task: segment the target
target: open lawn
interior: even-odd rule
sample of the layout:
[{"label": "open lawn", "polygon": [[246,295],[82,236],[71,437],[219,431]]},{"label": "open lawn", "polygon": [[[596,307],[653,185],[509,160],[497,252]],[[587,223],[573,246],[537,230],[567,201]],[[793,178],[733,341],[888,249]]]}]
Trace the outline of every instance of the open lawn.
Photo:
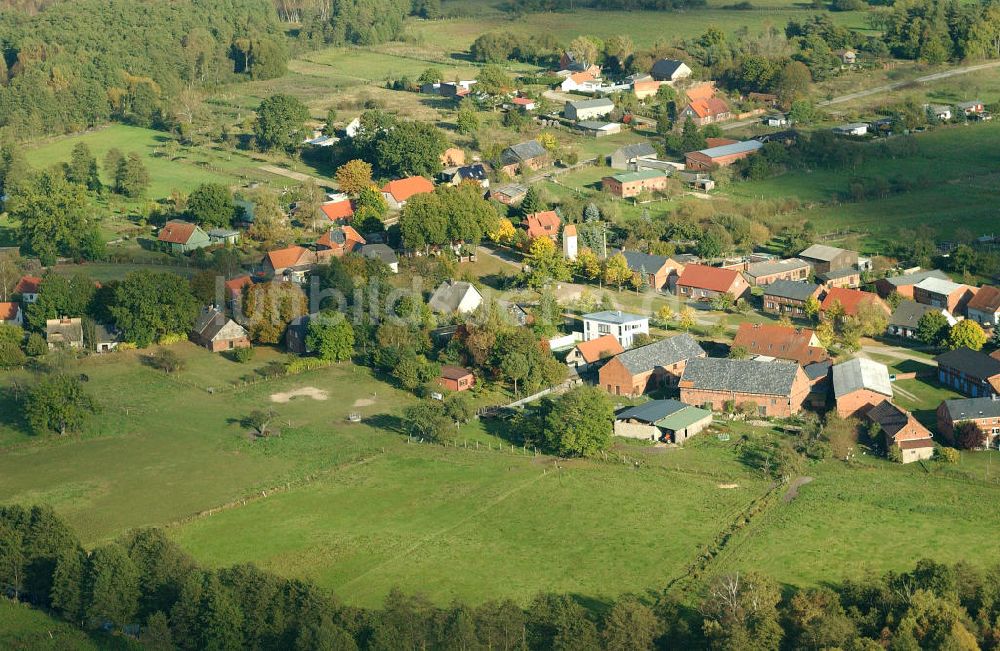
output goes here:
[{"label": "open lawn", "polygon": [[9,651],[96,651],[100,649],[123,649],[129,647],[122,642],[122,638],[113,638],[109,636],[96,636],[92,638],[71,624],[54,618],[41,611],[0,597],[0,647]]}]

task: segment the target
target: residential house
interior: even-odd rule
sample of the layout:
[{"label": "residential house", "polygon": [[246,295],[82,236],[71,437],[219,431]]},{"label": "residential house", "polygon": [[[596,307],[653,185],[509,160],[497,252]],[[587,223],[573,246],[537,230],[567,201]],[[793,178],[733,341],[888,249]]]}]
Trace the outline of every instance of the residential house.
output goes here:
[{"label": "residential house", "polygon": [[441,154],[440,159],[443,167],[456,167],[465,165],[466,156],[463,149],[455,147],[449,147]]},{"label": "residential house", "polygon": [[864,136],[868,133],[869,127],[868,123],[858,122],[835,126],[832,128],[833,134],[844,136]]},{"label": "residential house", "polygon": [[441,367],[438,379],[438,384],[447,390],[456,392],[465,391],[472,388],[475,382],[474,374],[469,370],[462,367],[450,365],[445,365]]},{"label": "residential house", "polygon": [[692,75],[692,71],[689,66],[680,60],[672,59],[661,59],[654,63],[650,72],[653,78],[657,81],[665,82],[672,84],[677,81],[688,78]]},{"label": "residential house", "polygon": [[93,337],[92,346],[94,351],[98,353],[104,353],[111,352],[117,349],[122,339],[121,333],[112,326],[107,325],[100,323],[95,323],[93,327]]},{"label": "residential house", "polygon": [[894,291],[906,298],[913,299],[913,286],[928,278],[936,278],[944,280],[951,280],[945,272],[935,269],[921,270],[894,276],[889,276],[879,279],[875,283],[876,290],[881,297],[888,298]]},{"label": "residential house", "polygon": [[565,104],[563,114],[568,119],[576,121],[587,120],[609,116],[615,107],[613,100],[605,98],[599,98],[590,100],[568,101]]},{"label": "residential house", "polygon": [[622,353],[624,349],[613,334],[606,334],[591,340],[578,342],[567,354],[566,363],[581,373],[590,370],[602,362]]},{"label": "residential house", "polygon": [[19,280],[12,293],[19,295],[23,304],[30,304],[37,301],[42,281],[42,278],[33,276],[24,276]]},{"label": "residential house", "polygon": [[21,326],[23,325],[23,315],[20,304],[16,302],[0,302],[0,323]]},{"label": "residential house", "polygon": [[926,278],[913,287],[913,298],[916,302],[942,308],[955,315],[964,315],[968,304],[976,294],[976,288],[963,284],[956,283],[952,281],[938,278]]},{"label": "residential house", "polygon": [[695,171],[710,171],[718,167],[726,167],[737,161],[748,157],[763,147],[763,143],[756,140],[748,140],[685,153],[685,169]]},{"label": "residential house", "polygon": [[82,321],[80,317],[69,318],[62,317],[60,318],[46,320],[46,339],[49,349],[64,348],[79,349],[84,347],[84,338]]},{"label": "residential house", "polygon": [[506,184],[491,189],[489,193],[489,197],[509,206],[516,206],[521,202],[527,193],[527,188],[519,184]]},{"label": "residential house", "polygon": [[713,418],[712,412],[671,399],[649,401],[637,406],[624,408],[615,415],[614,432],[616,436],[654,441],[666,441],[680,444],[711,425]]},{"label": "residential house", "polygon": [[949,121],[953,118],[952,107],[947,105],[935,104],[927,104],[923,107],[928,113],[938,120],[944,122]]},{"label": "residential house", "polygon": [[529,112],[535,110],[537,106],[537,103],[534,99],[526,97],[516,97],[512,99],[512,103],[515,107],[524,112]]},{"label": "residential house", "polygon": [[1000,440],[1000,399],[987,397],[947,400],[943,401],[937,410],[937,424],[939,432],[946,437],[949,442],[954,443],[954,434],[956,425],[962,422],[974,422],[986,435],[986,448],[995,448]]},{"label": "residential house", "polygon": [[285,248],[269,251],[264,255],[261,266],[263,276],[287,281],[304,282],[306,275],[315,268],[319,261],[315,251],[298,245],[293,245]]},{"label": "residential house", "polygon": [[842,308],[844,316],[856,316],[860,307],[867,304],[872,304],[883,310],[888,317],[891,313],[887,304],[876,294],[855,289],[834,287],[829,289],[821,303],[821,313],[826,313],[838,305]]},{"label": "residential house", "polygon": [[957,110],[962,112],[969,116],[981,114],[985,112],[985,106],[982,100],[977,99],[975,100],[960,102],[955,105]]},{"label": "residential house", "polygon": [[859,269],[850,268],[846,268],[820,273],[816,275],[817,279],[827,288],[858,288],[861,283],[861,277]]},{"label": "residential house", "polygon": [[178,220],[172,220],[167,222],[159,232],[158,239],[170,253],[186,253],[201,248],[211,246],[211,240],[206,232],[197,225],[192,223]]},{"label": "residential house", "polygon": [[657,95],[663,82],[649,78],[637,80],[630,82],[631,88],[634,95],[639,101],[644,100]]},{"label": "residential house", "polygon": [[398,273],[398,258],[394,250],[384,243],[375,243],[361,245],[360,252],[363,257],[367,258],[380,260],[389,268],[392,273]]},{"label": "residential house", "polygon": [[620,353],[603,365],[599,372],[599,385],[612,395],[638,396],[663,386],[674,386],[685,371],[686,366],[699,358],[705,357],[706,353],[690,334],[681,334]]},{"label": "residential house", "polygon": [[560,90],[563,92],[571,92],[575,91],[582,92],[593,92],[600,84],[597,78],[589,72],[578,72],[568,75],[560,84]]},{"label": "residential house", "polygon": [[764,286],[763,303],[763,311],[773,314],[784,314],[794,317],[802,318],[806,317],[806,302],[811,298],[819,299],[823,290],[821,286],[815,283],[796,281],[779,280]]},{"label": "residential house", "polygon": [[475,163],[471,165],[458,167],[451,176],[450,181],[451,185],[458,185],[462,183],[475,183],[485,189],[489,188],[489,180],[486,168],[482,163]]},{"label": "residential house", "polygon": [[436,289],[428,302],[428,306],[434,311],[441,314],[468,314],[474,311],[481,305],[483,298],[479,291],[469,282],[448,280],[441,283]]},{"label": "residential house", "polygon": [[397,179],[386,184],[381,190],[382,194],[391,210],[399,210],[403,208],[408,200],[413,196],[417,194],[433,192],[434,186],[430,181],[423,177],[419,176],[413,176],[402,179]]},{"label": "residential house", "polygon": [[976,293],[966,306],[967,318],[974,321],[987,328],[994,328],[1000,324],[1000,287],[983,285]]},{"label": "residential house", "polygon": [[932,312],[938,312],[944,316],[949,326],[953,326],[958,321],[945,309],[919,303],[905,298],[897,306],[890,316],[887,328],[887,334],[901,338],[912,339],[917,338],[918,326],[921,318],[926,314]]},{"label": "residential house", "polygon": [[817,275],[833,271],[856,268],[858,263],[858,256],[857,252],[820,244],[814,244],[799,253],[797,257],[810,263]]},{"label": "residential house", "polygon": [[938,366],[938,379],[940,383],[970,397],[989,397],[1000,396],[1000,360],[981,352],[962,347],[942,354],[934,358]]},{"label": "residential house", "polygon": [[333,257],[341,257],[346,254],[358,252],[367,242],[351,225],[341,225],[330,229],[321,236],[316,242],[317,249],[316,254],[319,261],[326,261]]},{"label": "residential house", "polygon": [[240,231],[234,229],[224,228],[215,228],[207,231],[211,244],[234,245],[240,240]]},{"label": "residential house", "polygon": [[809,381],[799,365],[787,362],[775,361],[741,360],[717,358],[691,359],[687,364],[679,383],[681,401],[716,411],[730,410],[744,403],[753,403],[757,408],[757,414],[762,417],[787,417],[798,414],[810,390]]},{"label": "residential house", "polygon": [[247,287],[252,286],[253,282],[251,276],[245,274],[226,281],[225,280],[224,287],[226,305],[231,312],[238,314],[242,312],[242,299]]},{"label": "residential house", "polygon": [[645,276],[645,283],[654,290],[661,290],[667,287],[679,277],[680,272],[684,270],[684,265],[669,257],[649,254],[633,251],[621,251],[617,252],[623,255],[634,277],[641,275]]},{"label": "residential house", "polygon": [[620,147],[610,154],[607,159],[608,164],[612,169],[621,170],[636,170],[638,160],[657,159],[657,153],[653,146],[647,142],[641,142]]},{"label": "residential house", "polygon": [[885,365],[866,358],[856,358],[846,362],[834,365],[831,370],[833,389],[837,414],[842,417],[862,416],[871,408],[885,400],[892,400],[893,394],[888,369]]},{"label": "residential house", "polygon": [[618,310],[613,311],[609,310],[582,315],[584,341],[589,341],[607,334],[613,335],[624,349],[630,348],[633,344],[634,337],[639,334],[649,334],[649,317],[629,313]]},{"label": "residential house", "polygon": [[599,138],[619,134],[622,128],[622,123],[587,120],[577,122],[576,129],[591,137]]},{"label": "residential house", "polygon": [[728,293],[738,299],[748,292],[749,286],[743,276],[738,270],[695,264],[686,265],[676,282],[675,292],[678,296],[698,300],[709,300],[716,296]]},{"label": "residential house", "polygon": [[600,75],[601,71],[600,66],[582,60],[578,60],[571,52],[565,52],[561,55],[559,65],[561,70],[571,72],[588,72],[596,77]]},{"label": "residential house", "polygon": [[196,321],[190,335],[190,339],[196,344],[204,347],[213,352],[218,352],[240,348],[250,348],[249,334],[245,328],[226,316],[223,311],[213,306],[202,308],[200,316]]},{"label": "residential house", "polygon": [[604,177],[601,182],[604,190],[619,198],[633,198],[646,191],[653,192],[665,189],[667,185],[667,176],[660,170],[648,170],[630,172]]},{"label": "residential house", "polygon": [[729,106],[723,99],[715,97],[696,99],[687,104],[678,114],[678,119],[681,123],[690,117],[696,125],[703,126],[725,121],[731,119],[731,114]]},{"label": "residential house", "polygon": [[286,350],[295,354],[304,355],[312,352],[306,343],[309,325],[313,319],[321,318],[320,312],[297,317],[288,325],[285,335],[285,342]]},{"label": "residential house", "polygon": [[320,209],[323,214],[329,221],[341,223],[345,223],[350,221],[354,214],[354,210],[350,199],[341,199],[343,200],[329,201],[321,204]]},{"label": "residential house", "polygon": [[826,349],[822,347],[813,330],[775,324],[758,324],[742,322],[731,346],[745,348],[751,356],[771,358],[795,362],[804,367],[814,363],[825,361],[829,356]]},{"label": "residential house", "polygon": [[883,401],[866,412],[865,416],[868,421],[878,425],[885,439],[886,450],[898,449],[901,463],[908,463],[933,458],[934,450],[933,436],[930,431],[917,421],[911,413],[887,401]]},{"label": "residential house", "polygon": [[797,258],[770,260],[747,264],[744,274],[751,286],[766,286],[780,280],[789,281],[800,281],[807,280],[812,269],[812,265],[808,262]]},{"label": "residential house", "polygon": [[531,140],[507,147],[501,154],[500,161],[500,169],[503,174],[512,177],[521,172],[537,170],[549,163],[550,156],[546,149],[536,140]]},{"label": "residential house", "polygon": [[524,223],[528,238],[532,240],[541,237],[547,237],[552,240],[557,242],[560,230],[561,220],[558,214],[554,211],[549,210],[530,214],[526,216]]},{"label": "residential house", "polygon": [[840,58],[842,65],[849,66],[855,65],[857,61],[857,53],[853,50],[845,49],[834,50],[834,54]]},{"label": "residential house", "polygon": [[571,261],[576,260],[578,253],[578,235],[576,225],[572,224],[568,224],[563,229],[562,238],[563,256]]}]

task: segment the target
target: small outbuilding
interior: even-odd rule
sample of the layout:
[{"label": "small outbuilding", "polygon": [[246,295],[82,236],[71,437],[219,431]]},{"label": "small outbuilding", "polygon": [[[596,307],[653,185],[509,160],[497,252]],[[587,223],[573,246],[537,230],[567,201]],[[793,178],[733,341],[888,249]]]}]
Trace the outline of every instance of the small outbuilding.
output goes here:
[{"label": "small outbuilding", "polygon": [[446,365],[441,367],[438,383],[444,388],[451,391],[464,391],[470,389],[474,385],[475,379],[474,374],[469,370],[458,366]]},{"label": "small outbuilding", "polygon": [[634,407],[625,408],[615,415],[614,432],[616,436],[657,441],[665,441],[680,444],[711,425],[713,416],[710,411],[691,406],[673,399],[650,401]]}]

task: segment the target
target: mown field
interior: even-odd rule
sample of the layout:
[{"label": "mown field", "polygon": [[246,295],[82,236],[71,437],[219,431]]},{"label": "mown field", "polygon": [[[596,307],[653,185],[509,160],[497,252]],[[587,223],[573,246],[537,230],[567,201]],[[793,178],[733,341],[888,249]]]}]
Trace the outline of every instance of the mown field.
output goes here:
[{"label": "mown field", "polygon": [[5,599],[0,599],[0,647],[10,651],[96,651],[100,649],[122,649],[129,647],[122,637],[102,636],[99,641],[91,638],[84,632],[69,623],[54,618],[39,610]]}]

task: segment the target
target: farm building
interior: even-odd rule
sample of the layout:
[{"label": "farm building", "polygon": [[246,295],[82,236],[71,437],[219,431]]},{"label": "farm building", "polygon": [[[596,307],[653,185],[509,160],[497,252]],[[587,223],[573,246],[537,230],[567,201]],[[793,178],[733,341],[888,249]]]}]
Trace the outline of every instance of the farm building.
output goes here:
[{"label": "farm building", "polygon": [[692,336],[686,334],[681,334],[658,341],[648,345],[626,351],[614,357],[602,366],[599,373],[599,385],[612,395],[638,396],[663,386],[674,386],[685,371],[686,365],[695,359],[705,357],[706,353]]}]

